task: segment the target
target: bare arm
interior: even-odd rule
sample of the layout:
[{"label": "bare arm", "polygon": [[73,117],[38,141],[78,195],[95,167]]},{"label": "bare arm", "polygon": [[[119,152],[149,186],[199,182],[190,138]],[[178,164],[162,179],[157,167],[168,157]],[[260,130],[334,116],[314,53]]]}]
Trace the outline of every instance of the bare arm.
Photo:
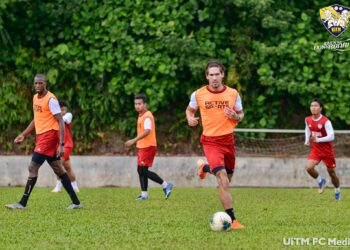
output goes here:
[{"label": "bare arm", "polygon": [[128,147],[132,146],[134,144],[139,140],[143,139],[144,138],[148,135],[150,134],[151,130],[149,129],[145,129],[140,135],[132,139],[125,142],[125,146]]},{"label": "bare arm", "polygon": [[64,152],[64,147],[63,145],[64,141],[65,127],[63,119],[61,113],[58,113],[54,115],[55,119],[58,121],[59,125],[59,130],[60,144],[57,151],[57,156],[63,156]]},{"label": "bare arm", "polygon": [[193,127],[198,125],[198,123],[199,117],[195,117],[195,114],[197,110],[192,108],[189,105],[186,110],[186,116],[189,126],[193,126]]},{"label": "bare arm", "polygon": [[29,134],[35,129],[34,120],[32,120],[25,130],[19,135],[15,138],[14,143],[21,143],[23,142],[25,137]]}]

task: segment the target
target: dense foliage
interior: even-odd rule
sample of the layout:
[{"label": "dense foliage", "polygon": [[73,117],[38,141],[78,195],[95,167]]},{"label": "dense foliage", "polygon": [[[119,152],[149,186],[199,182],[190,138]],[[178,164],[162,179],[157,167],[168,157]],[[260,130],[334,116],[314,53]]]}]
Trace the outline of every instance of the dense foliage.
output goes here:
[{"label": "dense foliage", "polygon": [[313,45],[327,41],[344,40],[350,35],[348,30],[338,38],[333,38],[323,26],[319,17],[319,9],[334,3],[329,1],[289,1],[288,5],[282,0],[208,0],[122,1],[118,0],[94,1],[73,0],[39,1],[3,0],[0,4],[0,72],[1,85],[0,92],[0,127],[3,133],[0,138],[4,146],[5,140],[24,128],[32,118],[31,108],[33,75],[38,72],[47,73],[49,80],[49,87],[59,99],[67,100],[75,117],[74,124],[76,138],[89,143],[97,137],[103,138],[106,131],[119,131],[123,136],[134,133],[135,113],[133,109],[133,95],[142,91],[149,96],[149,108],[157,114],[157,122],[164,136],[176,134],[177,139],[185,140],[192,131],[186,127],[184,112],[191,92],[205,83],[204,68],[207,61],[214,58],[222,61],[227,67],[227,84],[238,89],[243,98],[246,116],[241,126],[256,128],[303,128],[303,118],[308,112],[309,100],[316,95],[326,102],[325,112],[332,120],[336,129],[349,128],[350,122],[350,89],[348,85],[350,64],[347,51],[340,53],[328,50],[315,51]]}]

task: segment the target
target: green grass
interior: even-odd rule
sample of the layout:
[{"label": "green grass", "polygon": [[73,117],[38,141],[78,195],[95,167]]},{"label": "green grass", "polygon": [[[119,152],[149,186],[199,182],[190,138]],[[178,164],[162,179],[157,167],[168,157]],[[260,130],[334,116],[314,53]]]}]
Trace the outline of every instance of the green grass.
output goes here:
[{"label": "green grass", "polygon": [[[341,202],[334,202],[333,191],[329,189],[320,196],[315,189],[287,189],[235,188],[231,189],[235,203],[236,216],[246,226],[246,230],[225,232],[211,232],[209,226],[209,218],[215,211],[222,211],[215,188],[175,188],[169,200],[164,201],[162,189],[154,188],[150,190],[150,199],[146,201],[134,201],[139,192],[138,188],[106,188],[82,189],[79,195],[85,207],[83,210],[65,210],[70,201],[65,192],[54,194],[47,188],[35,188],[32,194],[27,209],[23,211],[13,211],[3,208],[4,204],[16,202],[21,196],[23,188],[0,188],[0,249],[189,249],[283,249],[283,237],[325,237],[343,239],[349,237],[348,231],[350,222],[349,190],[343,189]],[[288,245],[288,249],[301,248]]]}]

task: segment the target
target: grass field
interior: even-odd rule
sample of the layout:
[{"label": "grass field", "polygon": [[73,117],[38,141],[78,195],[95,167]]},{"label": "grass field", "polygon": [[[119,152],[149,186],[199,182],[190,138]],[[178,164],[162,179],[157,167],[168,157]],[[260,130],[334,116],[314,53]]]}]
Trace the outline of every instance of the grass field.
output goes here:
[{"label": "grass field", "polygon": [[[149,201],[134,201],[139,192],[138,188],[104,188],[82,189],[79,195],[85,207],[83,210],[65,210],[70,202],[65,192],[54,194],[47,188],[35,188],[25,211],[11,211],[3,207],[4,204],[15,202],[21,197],[23,188],[0,188],[0,249],[164,249],[283,249],[283,238],[305,238],[320,237],[344,239],[349,237],[350,199],[349,190],[343,189],[341,202],[334,202],[333,190],[329,189],[319,196],[316,189],[289,189],[233,188],[231,191],[236,203],[236,215],[242,224],[246,224],[246,229],[241,231],[215,232],[210,231],[208,222],[210,217],[214,212],[222,210],[215,188],[175,188],[169,200],[164,200],[162,189],[151,188]],[[300,248],[300,246],[287,246],[288,249]],[[328,247],[316,246],[312,249]]]}]

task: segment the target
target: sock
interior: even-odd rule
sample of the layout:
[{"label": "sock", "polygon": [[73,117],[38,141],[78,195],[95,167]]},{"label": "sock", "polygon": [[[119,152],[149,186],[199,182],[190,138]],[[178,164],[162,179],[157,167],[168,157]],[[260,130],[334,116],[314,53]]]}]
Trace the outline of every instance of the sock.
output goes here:
[{"label": "sock", "polygon": [[205,164],[203,168],[203,172],[210,172],[210,165],[209,164]]},{"label": "sock", "polygon": [[163,179],[159,177],[156,173],[149,171],[147,171],[147,177],[153,181],[161,185],[164,181],[163,180]]},{"label": "sock", "polygon": [[37,179],[37,177],[29,177],[25,187],[25,190],[21,200],[19,203],[25,207],[26,207],[29,197],[36,183]]},{"label": "sock", "polygon": [[161,184],[163,188],[166,188],[168,184],[166,181],[162,181],[164,182]]},{"label": "sock", "polygon": [[142,197],[148,197],[148,192],[146,191],[142,191],[141,194]]},{"label": "sock", "polygon": [[317,177],[317,181],[318,183],[321,182],[322,178],[320,175]]},{"label": "sock", "polygon": [[226,209],[225,212],[231,217],[232,221],[232,222],[236,219],[234,215],[233,208],[229,208],[231,209]]},{"label": "sock", "polygon": [[339,193],[340,191],[340,187],[336,188],[334,188],[335,193]]},{"label": "sock", "polygon": [[78,182],[74,181],[72,182],[71,182],[73,189],[77,189],[78,187],[77,183]]},{"label": "sock", "polygon": [[62,184],[69,195],[73,203],[74,204],[79,205],[80,203],[80,202],[72,186],[69,178],[66,172],[62,175],[58,177],[61,179]]},{"label": "sock", "polygon": [[139,177],[140,181],[141,191],[143,191],[147,192],[148,186],[148,182],[147,173],[146,175],[147,168],[140,166],[137,167],[137,172],[139,173]]},{"label": "sock", "polygon": [[58,180],[57,179],[56,188],[61,189],[62,188],[62,184],[60,180]]}]

